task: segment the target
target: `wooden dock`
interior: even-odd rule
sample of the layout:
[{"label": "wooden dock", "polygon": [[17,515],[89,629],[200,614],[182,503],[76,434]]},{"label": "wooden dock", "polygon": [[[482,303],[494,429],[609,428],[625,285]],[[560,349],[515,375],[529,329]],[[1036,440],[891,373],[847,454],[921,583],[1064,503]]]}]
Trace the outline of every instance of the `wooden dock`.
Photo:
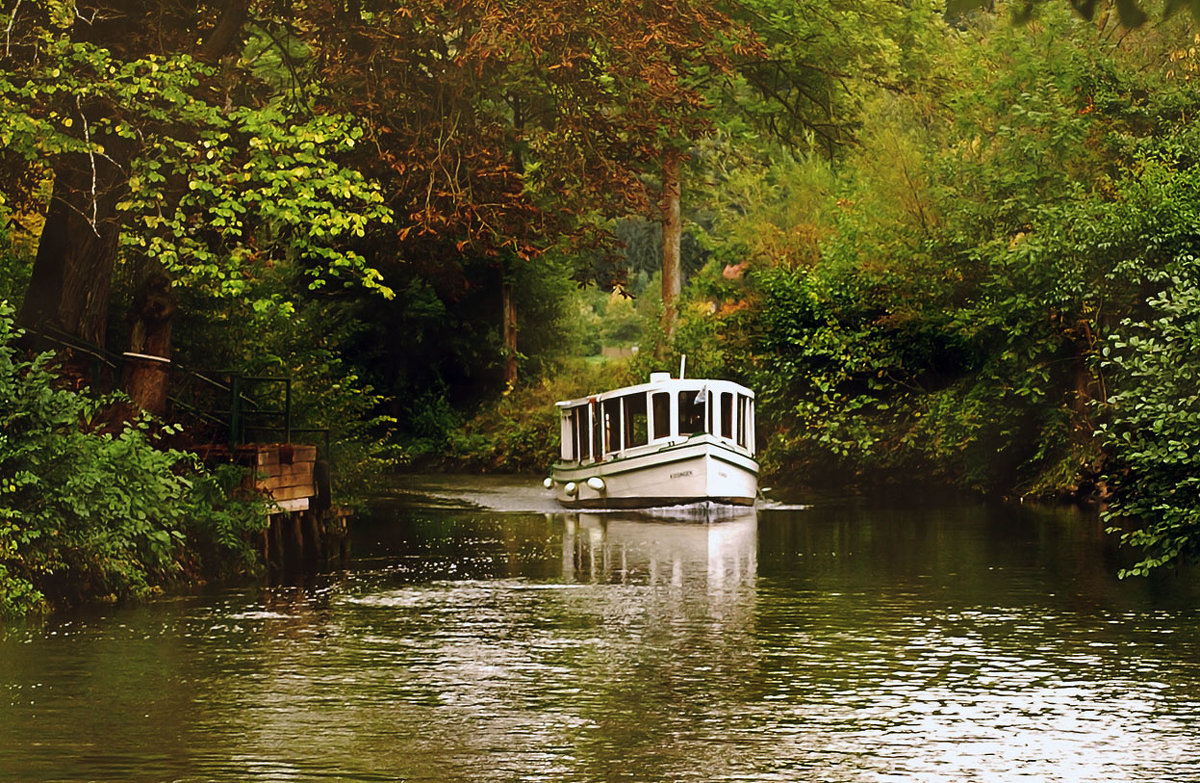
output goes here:
[{"label": "wooden dock", "polygon": [[318,508],[320,504],[316,477],[317,469],[316,446],[300,444],[277,444],[253,444],[247,448],[253,449],[251,464],[255,467],[254,488],[268,497],[281,512],[297,512]]},{"label": "wooden dock", "polygon": [[[130,352],[119,355],[51,326],[26,330],[23,342],[30,351],[54,351],[58,356],[64,381],[79,389],[85,385],[99,391],[111,391],[132,364],[152,363],[156,370],[168,374],[165,409],[156,413],[186,431],[184,442],[171,445],[192,451],[208,466],[233,463],[245,468],[244,490],[260,492],[272,503],[261,549],[269,570],[289,573],[335,566],[346,556],[348,512],[332,505],[329,462],[318,458],[318,446],[291,442],[299,434],[323,440],[327,456],[330,444],[328,428],[294,428],[292,418],[292,381],[290,376],[250,376],[238,372],[184,368],[162,356]],[[279,437],[281,442],[257,443],[253,440]]]},{"label": "wooden dock", "polygon": [[291,573],[300,570],[313,570],[337,564],[345,560],[349,512],[332,506],[328,463],[319,459],[315,445],[286,443],[243,444],[234,450],[234,461],[247,467],[246,487],[264,494],[272,506],[262,543],[263,560],[273,572]]}]

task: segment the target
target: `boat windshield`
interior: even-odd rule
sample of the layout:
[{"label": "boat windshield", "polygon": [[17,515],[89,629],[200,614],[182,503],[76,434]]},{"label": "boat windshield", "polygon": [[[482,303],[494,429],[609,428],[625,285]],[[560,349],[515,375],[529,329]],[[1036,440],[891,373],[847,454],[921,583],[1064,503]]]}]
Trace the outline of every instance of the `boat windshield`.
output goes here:
[{"label": "boat windshield", "polygon": [[678,392],[678,435],[689,435],[706,431],[706,406],[705,393],[703,389],[692,389]]}]

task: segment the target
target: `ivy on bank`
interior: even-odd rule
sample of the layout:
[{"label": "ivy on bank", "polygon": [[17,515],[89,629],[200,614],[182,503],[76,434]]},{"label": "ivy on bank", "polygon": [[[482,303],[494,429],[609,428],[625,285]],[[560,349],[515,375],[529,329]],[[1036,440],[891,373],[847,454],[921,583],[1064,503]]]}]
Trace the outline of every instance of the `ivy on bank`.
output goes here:
[{"label": "ivy on bank", "polygon": [[1122,572],[1126,575],[1146,575],[1155,569],[1200,560],[1200,364],[1200,246],[1198,198],[1200,191],[1200,166],[1193,160],[1197,133],[1188,128],[1176,136],[1150,145],[1138,171],[1138,177],[1124,186],[1114,243],[1126,248],[1127,255],[1114,272],[1145,298],[1113,331],[1103,346],[1103,367],[1111,390],[1098,433],[1112,458],[1107,477],[1112,498],[1104,517],[1125,544],[1137,550],[1141,559]]}]

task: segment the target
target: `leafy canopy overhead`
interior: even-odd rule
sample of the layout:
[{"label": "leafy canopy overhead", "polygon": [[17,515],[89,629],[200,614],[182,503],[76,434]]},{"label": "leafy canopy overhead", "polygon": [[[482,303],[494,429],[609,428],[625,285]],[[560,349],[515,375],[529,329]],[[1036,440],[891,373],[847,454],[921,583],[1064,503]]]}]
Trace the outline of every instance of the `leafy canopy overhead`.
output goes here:
[{"label": "leafy canopy overhead", "polygon": [[[104,221],[116,221],[125,258],[142,258],[158,263],[179,283],[219,296],[244,296],[269,267],[285,262],[303,270],[314,288],[336,278],[390,294],[380,276],[350,244],[372,224],[392,221],[378,186],[342,163],[364,131],[347,115],[315,113],[276,94],[251,74],[253,63],[243,60],[210,65],[185,49],[143,52],[127,41],[83,40],[82,28],[93,39],[102,35],[76,19],[74,3],[45,0],[17,4],[0,16],[0,29],[7,30],[0,53],[0,140],[6,176],[0,182],[0,207],[29,208],[57,161],[72,157],[87,174],[74,206],[96,232]],[[119,172],[111,181],[95,174],[105,169]],[[105,214],[106,198],[115,204],[115,214]],[[136,3],[126,3],[125,13],[137,13]]]},{"label": "leafy canopy overhead", "polygon": [[453,261],[458,255],[534,257],[565,238],[586,236],[591,216],[617,217],[652,210],[652,184],[665,149],[681,145],[708,126],[702,85],[728,71],[730,55],[751,46],[748,35],[708,0],[663,4],[624,0],[600,5],[561,0],[477,3],[464,0],[438,0],[434,2],[364,2],[348,13],[340,3],[313,2],[296,11],[305,18],[297,23],[311,40],[331,110],[360,117],[369,130],[369,145],[361,148],[360,166],[381,182],[398,222],[396,237],[405,256]]}]

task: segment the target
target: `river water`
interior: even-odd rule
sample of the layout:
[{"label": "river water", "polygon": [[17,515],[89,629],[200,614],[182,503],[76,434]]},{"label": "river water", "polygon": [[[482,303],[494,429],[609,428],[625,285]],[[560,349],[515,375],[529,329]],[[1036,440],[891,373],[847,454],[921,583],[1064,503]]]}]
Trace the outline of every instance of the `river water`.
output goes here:
[{"label": "river water", "polygon": [[0,781],[108,781],[910,781],[1153,781],[1200,779],[1200,592],[1193,577],[1118,582],[1116,558],[1094,515],[963,504],[911,507],[830,499],[708,519],[561,512],[550,505],[533,480],[414,479],[357,526],[348,569],[301,585],[223,589],[0,630]]}]

